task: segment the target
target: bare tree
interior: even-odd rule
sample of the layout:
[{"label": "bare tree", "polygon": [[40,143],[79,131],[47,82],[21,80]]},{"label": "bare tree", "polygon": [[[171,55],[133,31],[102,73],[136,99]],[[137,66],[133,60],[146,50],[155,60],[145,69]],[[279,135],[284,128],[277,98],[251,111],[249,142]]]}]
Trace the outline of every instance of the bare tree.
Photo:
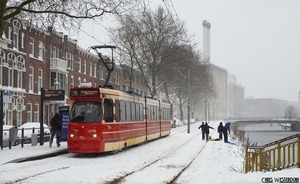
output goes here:
[{"label": "bare tree", "polygon": [[287,118],[289,120],[294,119],[299,117],[299,113],[297,108],[296,110],[296,108],[292,106],[288,106],[285,111],[285,118]]},{"label": "bare tree", "polygon": [[166,60],[163,59],[171,52],[173,47],[179,43],[186,42],[188,41],[183,23],[174,21],[171,15],[166,12],[162,7],[158,7],[155,12],[147,8],[143,11],[136,14],[130,13],[125,16],[119,17],[119,25],[111,31],[113,39],[117,42],[118,47],[123,47],[120,49],[127,52],[130,63],[134,63],[132,66],[137,68],[142,74],[144,82],[147,86],[151,96],[154,97],[157,95],[157,90],[163,86],[163,74],[166,71],[163,71]]},{"label": "bare tree", "polygon": [[17,0],[0,0],[0,38],[2,38],[4,21],[5,21],[14,17],[19,16],[33,24],[39,27],[50,27],[62,29],[63,28],[69,31],[73,30],[76,31],[80,28],[82,19],[94,19],[102,16],[106,14],[117,14],[121,13],[138,6],[144,0],[25,0],[21,1]]}]

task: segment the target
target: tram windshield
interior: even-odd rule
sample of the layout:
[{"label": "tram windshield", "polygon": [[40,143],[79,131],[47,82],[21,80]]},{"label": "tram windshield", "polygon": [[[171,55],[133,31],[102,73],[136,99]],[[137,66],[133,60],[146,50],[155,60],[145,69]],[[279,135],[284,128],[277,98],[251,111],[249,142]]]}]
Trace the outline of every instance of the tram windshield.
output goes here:
[{"label": "tram windshield", "polygon": [[73,103],[70,114],[70,122],[101,122],[102,118],[102,109],[101,102],[97,101],[77,101]]}]

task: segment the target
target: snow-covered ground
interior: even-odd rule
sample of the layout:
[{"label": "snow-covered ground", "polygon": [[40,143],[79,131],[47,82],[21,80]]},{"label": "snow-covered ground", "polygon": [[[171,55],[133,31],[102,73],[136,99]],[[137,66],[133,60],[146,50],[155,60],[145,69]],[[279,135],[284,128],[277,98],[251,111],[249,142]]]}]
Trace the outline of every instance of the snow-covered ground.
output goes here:
[{"label": "snow-covered ground", "polygon": [[[20,145],[11,149],[3,148],[0,152],[0,183],[49,183],[53,184],[60,183],[104,183],[118,177],[133,171],[138,171],[143,167],[142,172],[138,172],[127,177],[120,183],[139,184],[149,183],[150,184],[165,183],[170,180],[170,176],[172,176],[180,170],[192,160],[191,164],[183,173],[176,182],[182,184],[214,183],[262,183],[263,178],[272,178],[274,184],[276,183],[275,178],[282,177],[300,178],[300,168],[283,169],[282,171],[270,172],[243,173],[243,161],[244,153],[242,148],[238,143],[235,145],[229,144],[219,141],[202,141],[199,129],[200,122],[191,125],[190,134],[187,134],[186,126],[175,128],[168,137],[157,140],[113,154],[85,155],[71,154],[67,154],[42,160],[32,161],[20,163],[6,163],[12,160],[28,156],[34,156],[68,148],[64,141],[59,148],[55,147],[49,148],[48,142],[41,146],[36,146],[26,145],[22,149]],[[216,130],[211,130],[212,139],[218,137]],[[217,129],[219,122],[213,122],[209,125]],[[162,158],[151,166],[144,168],[147,165],[158,159]]]}]

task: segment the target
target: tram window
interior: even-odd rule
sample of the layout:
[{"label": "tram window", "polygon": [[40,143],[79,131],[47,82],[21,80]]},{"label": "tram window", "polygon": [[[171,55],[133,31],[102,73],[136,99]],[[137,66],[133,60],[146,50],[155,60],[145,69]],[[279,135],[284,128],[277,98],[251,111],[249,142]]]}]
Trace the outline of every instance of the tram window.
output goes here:
[{"label": "tram window", "polygon": [[140,118],[142,119],[139,119],[143,121],[144,119],[144,111],[143,104],[141,104],[139,105],[140,111]]},{"label": "tram window", "polygon": [[139,105],[137,102],[135,105],[136,112],[135,116],[136,114],[136,119],[134,120],[139,121],[141,120],[140,115],[140,114],[139,110],[140,112]]},{"label": "tram window", "polygon": [[126,113],[125,117],[126,115],[126,121],[131,121],[130,116],[130,102],[126,101],[125,103],[126,103],[125,107]]},{"label": "tram window", "polygon": [[124,122],[126,121],[126,117],[125,119],[126,115],[125,117],[126,114],[125,101],[121,100],[120,103],[120,111],[121,121]]},{"label": "tram window", "polygon": [[101,122],[102,118],[102,112],[101,103],[98,101],[77,101],[73,103],[70,113],[70,118],[69,116],[70,122]]},{"label": "tram window", "polygon": [[136,111],[135,107],[135,103],[133,102],[131,102],[131,120],[134,121],[136,120],[135,115]]},{"label": "tram window", "polygon": [[152,106],[150,106],[150,119],[153,120],[154,120],[154,115],[153,117],[154,111],[154,107]]},{"label": "tram window", "polygon": [[157,111],[157,107],[153,107],[153,120],[157,120],[158,119],[157,116],[158,115]]},{"label": "tram window", "polygon": [[104,102],[104,107],[105,121],[108,122],[112,122],[113,120],[113,100],[109,99],[105,99]]},{"label": "tram window", "polygon": [[121,111],[120,106],[120,102],[121,101],[117,100],[115,102],[116,105],[115,106],[116,122],[120,122],[120,109]]},{"label": "tram window", "polygon": [[151,106],[149,104],[148,109],[148,118],[146,119],[151,120]]}]

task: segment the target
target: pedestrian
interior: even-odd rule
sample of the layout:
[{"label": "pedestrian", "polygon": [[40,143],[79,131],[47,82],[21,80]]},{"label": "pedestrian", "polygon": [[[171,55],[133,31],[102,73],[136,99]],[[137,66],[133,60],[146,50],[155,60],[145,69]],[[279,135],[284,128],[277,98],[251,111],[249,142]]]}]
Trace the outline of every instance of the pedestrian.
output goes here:
[{"label": "pedestrian", "polygon": [[61,131],[62,127],[60,119],[60,117],[59,113],[56,113],[52,119],[51,119],[50,123],[51,129],[50,128],[51,136],[49,146],[52,147],[53,140],[55,135],[56,135],[56,143],[58,148],[60,145]]},{"label": "pedestrian", "polygon": [[206,139],[205,138],[205,134],[204,130],[205,126],[203,121],[202,124],[197,128],[200,129],[201,129],[202,135],[202,140]]},{"label": "pedestrian", "polygon": [[228,141],[228,132],[230,135],[230,122],[227,122],[224,127],[223,130],[224,138],[224,142],[227,143]]},{"label": "pedestrian", "polygon": [[207,122],[206,122],[204,126],[204,131],[206,139],[206,143],[208,141],[209,135],[210,131],[209,133],[209,129],[214,129],[214,128],[208,125]]},{"label": "pedestrian", "polygon": [[218,127],[219,139],[220,140],[222,140],[223,128],[224,128],[222,123],[221,121]]}]

